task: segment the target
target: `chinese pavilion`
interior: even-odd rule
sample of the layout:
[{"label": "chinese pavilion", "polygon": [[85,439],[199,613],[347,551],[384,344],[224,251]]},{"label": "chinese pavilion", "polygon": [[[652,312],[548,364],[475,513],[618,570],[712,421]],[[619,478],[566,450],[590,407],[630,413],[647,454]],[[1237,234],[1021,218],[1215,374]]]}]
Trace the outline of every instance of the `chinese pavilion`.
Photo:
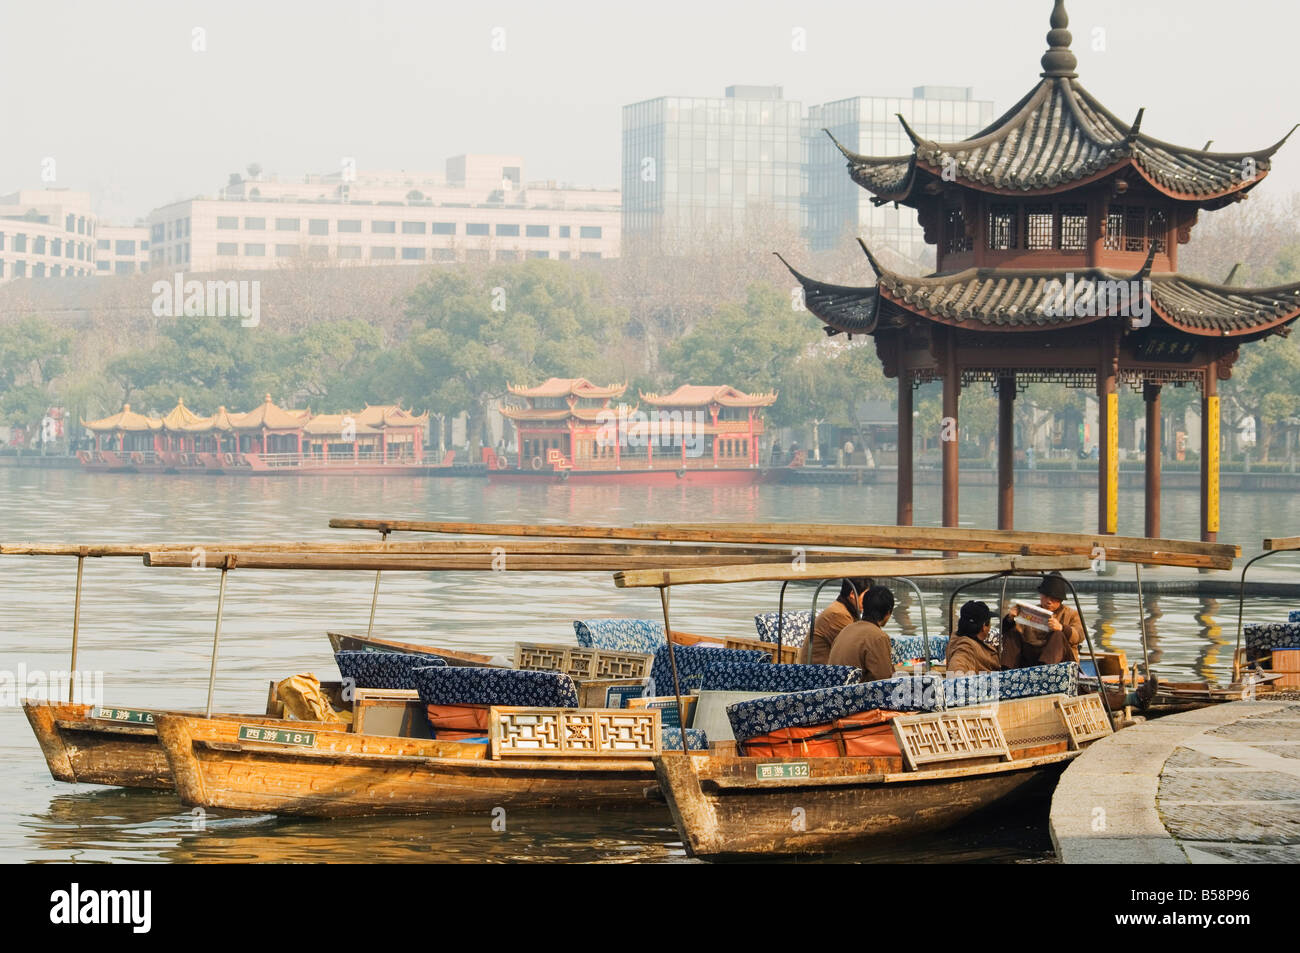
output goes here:
[{"label": "chinese pavilion", "polygon": [[[1095,389],[1099,406],[1099,532],[1117,533],[1118,447],[1117,387],[1127,384],[1145,395],[1148,448],[1160,448],[1160,390],[1165,383],[1197,385],[1201,394],[1201,536],[1213,542],[1219,527],[1219,381],[1228,379],[1241,345],[1288,331],[1300,312],[1300,284],[1250,290],[1178,274],[1178,245],[1187,243],[1199,215],[1245,199],[1268,173],[1272,156],[1286,140],[1252,153],[1224,153],[1172,145],[1141,132],[1143,110],[1128,124],[1110,112],[1078,82],[1064,0],[1055,0],[1040,81],[1004,115],[972,138],[947,144],[923,139],[899,117],[914,147],[909,155],[874,158],[841,147],[852,180],[873,194],[873,203],[914,207],[928,243],[936,245],[937,269],[929,277],[911,278],[885,269],[862,244],[877,283],[869,288],[821,283],[790,269],[804,288],[806,305],[831,334],[871,335],[886,375],[897,379],[899,445],[897,523],[913,523],[913,388],[926,381],[942,381],[942,516],[945,527],[958,524],[958,399],[963,386],[990,382],[998,395],[998,528],[1013,529],[1013,400],[1029,382],[1050,382]],[[1159,537],[1160,452],[1146,453],[1146,536]]]},{"label": "chinese pavilion", "polygon": [[583,479],[597,481],[657,480],[721,483],[753,482],[758,477],[759,439],[765,431],[761,408],[773,404],[776,393],[750,395],[728,386],[683,385],[667,395],[641,393],[637,405],[613,404],[626,392],[626,384],[599,387],[584,379],[552,378],[537,387],[508,386],[508,393],[525,404],[504,403],[500,411],[515,424],[518,434],[518,455],[512,467],[510,459],[485,450],[492,478]]}]

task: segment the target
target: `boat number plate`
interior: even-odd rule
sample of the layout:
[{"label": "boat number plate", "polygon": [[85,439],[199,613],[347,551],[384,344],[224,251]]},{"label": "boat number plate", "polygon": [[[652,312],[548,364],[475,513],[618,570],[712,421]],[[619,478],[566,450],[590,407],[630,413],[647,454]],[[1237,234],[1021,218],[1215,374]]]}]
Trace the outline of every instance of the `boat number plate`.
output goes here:
[{"label": "boat number plate", "polygon": [[783,762],[777,763],[760,764],[756,766],[756,777],[759,781],[810,777],[809,764],[805,762]]},{"label": "boat number plate", "polygon": [[150,725],[154,724],[153,712],[141,710],[100,707],[92,709],[90,717],[94,719],[128,723],[146,724]]},{"label": "boat number plate", "polygon": [[285,729],[245,725],[240,725],[238,733],[238,741],[256,741],[275,744],[314,747],[316,742],[316,732],[301,732]]}]

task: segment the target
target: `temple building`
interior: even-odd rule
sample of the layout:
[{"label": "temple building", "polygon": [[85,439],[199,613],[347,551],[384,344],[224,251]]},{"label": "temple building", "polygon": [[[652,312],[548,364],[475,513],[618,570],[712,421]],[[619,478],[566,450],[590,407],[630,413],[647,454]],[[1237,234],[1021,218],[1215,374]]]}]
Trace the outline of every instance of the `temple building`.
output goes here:
[{"label": "temple building", "polygon": [[[891,203],[916,209],[927,243],[936,246],[936,273],[917,279],[885,269],[863,244],[877,282],[871,287],[832,286],[791,270],[804,288],[806,305],[831,334],[871,335],[886,375],[898,381],[899,466],[897,523],[912,524],[913,389],[926,381],[942,381],[943,525],[958,526],[958,399],[963,387],[989,382],[999,397],[999,528],[1013,528],[1013,403],[1018,390],[1035,381],[1095,389],[1099,405],[1099,533],[1117,533],[1118,445],[1118,387],[1127,385],[1143,393],[1147,408],[1147,447],[1160,446],[1160,394],[1164,384],[1192,384],[1201,390],[1201,536],[1213,542],[1219,529],[1218,382],[1228,379],[1241,345],[1284,333],[1300,314],[1300,284],[1252,290],[1178,274],[1178,248],[1187,242],[1199,215],[1243,200],[1268,174],[1272,157],[1287,139],[1255,152],[1229,153],[1172,145],[1142,132],[1143,110],[1127,123],[1107,110],[1078,81],[1064,0],[1055,0],[1039,82],[1009,111],[968,140],[940,143],[921,137],[899,117],[913,148],[906,156],[866,156],[842,148],[850,175],[880,205]],[[1146,536],[1160,536],[1160,454],[1146,454]]]}]

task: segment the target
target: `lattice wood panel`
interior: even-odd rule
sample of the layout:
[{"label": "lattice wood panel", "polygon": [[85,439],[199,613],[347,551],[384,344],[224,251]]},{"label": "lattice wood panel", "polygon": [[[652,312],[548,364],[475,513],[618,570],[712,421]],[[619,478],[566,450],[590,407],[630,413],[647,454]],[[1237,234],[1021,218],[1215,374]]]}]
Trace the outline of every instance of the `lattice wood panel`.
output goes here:
[{"label": "lattice wood panel", "polygon": [[986,708],[967,712],[946,712],[897,717],[893,721],[894,732],[908,769],[912,770],[942,762],[997,756],[1009,760],[1010,753],[994,712]]},{"label": "lattice wood panel", "polygon": [[1056,702],[1066,724],[1071,749],[1078,749],[1083,743],[1097,739],[1113,733],[1112,727],[1104,709],[1100,696],[1096,694],[1088,694],[1075,697],[1062,697]]},{"label": "lattice wood panel", "polygon": [[529,757],[648,758],[660,753],[660,714],[657,710],[597,709],[562,710],[542,708],[492,707],[490,714],[490,753],[492,758]]},{"label": "lattice wood panel", "polygon": [[516,643],[515,662],[518,669],[562,672],[576,678],[643,678],[649,675],[654,656],[647,654],[585,648],[560,644],[528,643]]},{"label": "lattice wood panel", "polygon": [[996,714],[1000,729],[1010,749],[1017,749],[1065,743],[1069,741],[1069,732],[1056,701],[1067,697],[1059,694],[1000,701],[992,707]]}]

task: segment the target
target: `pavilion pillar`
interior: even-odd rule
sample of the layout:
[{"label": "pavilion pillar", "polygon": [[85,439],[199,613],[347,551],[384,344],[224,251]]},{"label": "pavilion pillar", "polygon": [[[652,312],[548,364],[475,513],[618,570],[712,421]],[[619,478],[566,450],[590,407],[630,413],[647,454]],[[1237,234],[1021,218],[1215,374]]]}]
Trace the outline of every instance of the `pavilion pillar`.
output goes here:
[{"label": "pavilion pillar", "polygon": [[1219,399],[1217,392],[1218,361],[1212,361],[1205,367],[1201,405],[1201,454],[1200,489],[1201,539],[1206,542],[1216,542],[1219,525]]},{"label": "pavilion pillar", "polygon": [[1146,412],[1145,461],[1145,537],[1150,538],[1160,538],[1161,475],[1162,453],[1161,384],[1145,381],[1143,391]]},{"label": "pavilion pillar", "polygon": [[1014,403],[1016,396],[1016,378],[1013,373],[1000,376],[998,384],[998,530],[1014,530]]},{"label": "pavilion pillar", "polygon": [[914,443],[913,390],[911,376],[904,361],[903,346],[900,335],[898,367],[898,386],[897,403],[898,407],[897,448],[897,526],[909,526],[913,525],[913,485],[914,463],[913,453]]},{"label": "pavilion pillar", "polygon": [[381,457],[383,465],[388,463],[388,451],[387,432],[386,429],[381,432]]},{"label": "pavilion pillar", "polygon": [[1102,341],[1102,351],[1098,369],[1097,384],[1099,445],[1098,464],[1099,492],[1098,496],[1099,514],[1099,534],[1113,534],[1117,532],[1118,460],[1118,332],[1111,329]]},{"label": "pavilion pillar", "polygon": [[958,412],[961,382],[956,350],[956,334],[950,331],[946,343],[943,366],[942,416],[940,434],[942,461],[942,518],[944,527],[954,527],[958,526],[959,476],[958,452],[959,443]]}]

